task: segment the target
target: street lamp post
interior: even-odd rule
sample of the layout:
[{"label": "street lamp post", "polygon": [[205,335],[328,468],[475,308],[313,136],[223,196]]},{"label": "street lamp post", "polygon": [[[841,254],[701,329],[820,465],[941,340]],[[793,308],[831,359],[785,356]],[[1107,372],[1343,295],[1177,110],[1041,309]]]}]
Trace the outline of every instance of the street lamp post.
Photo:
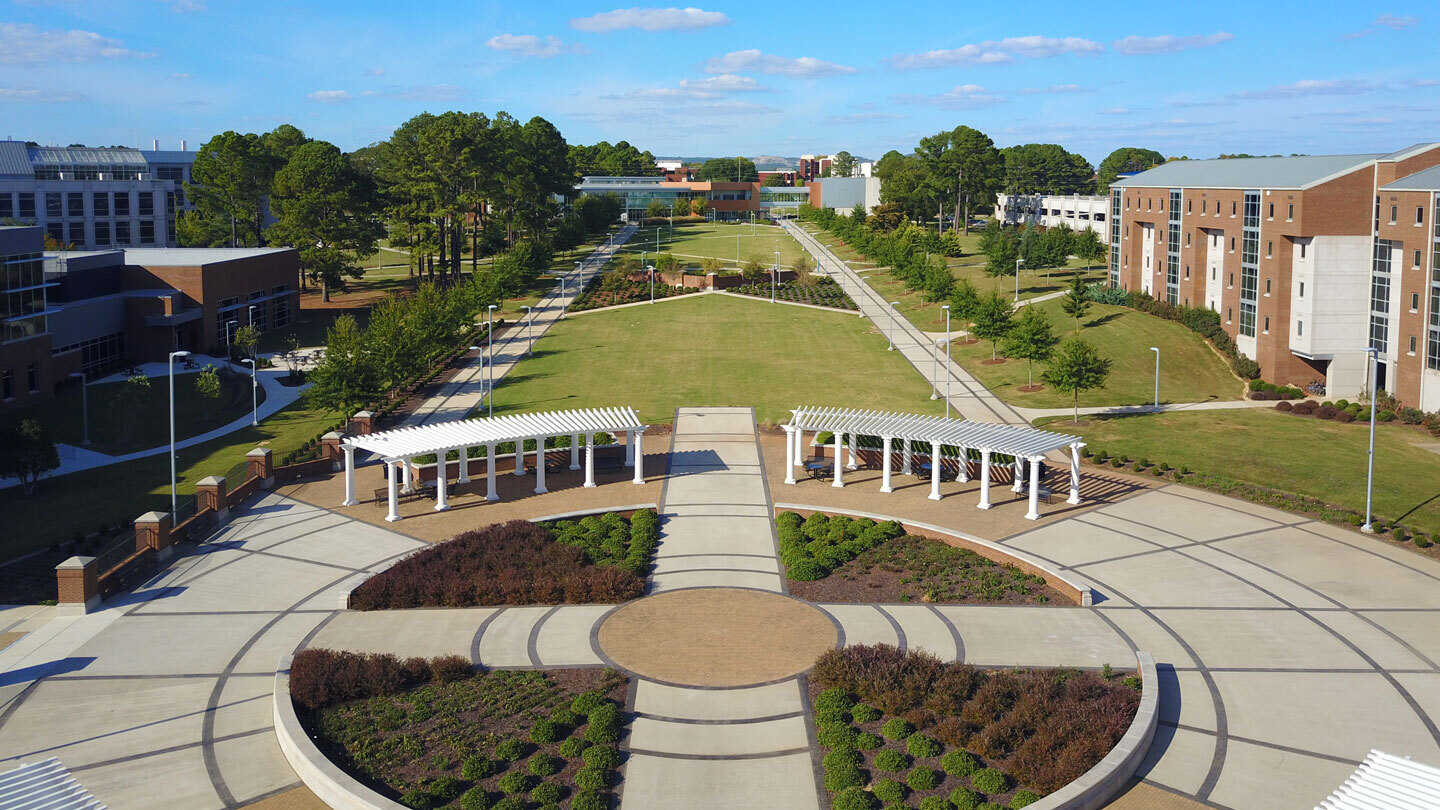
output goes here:
[{"label": "street lamp post", "polygon": [[1019,293],[1020,269],[1024,262],[1024,258],[1017,258],[1016,263],[1016,268],[1015,273],[1016,277],[1015,296],[1015,300],[1018,304]]},{"label": "street lamp post", "polygon": [[655,301],[654,291],[655,269],[653,266],[648,266],[650,285],[650,302],[652,305]]},{"label": "street lamp post", "polygon": [[565,319],[568,308],[568,303],[566,297],[566,281],[564,276],[560,276],[559,280],[562,288],[561,293],[562,310],[561,319]]},{"label": "street lamp post", "polygon": [[890,309],[889,328],[887,337],[889,344],[886,351],[895,351],[895,346],[893,340],[894,335],[895,317],[895,312],[899,301],[893,301],[888,303]]},{"label": "street lamp post", "polygon": [[1373,533],[1373,515],[1372,511],[1375,449],[1375,433],[1377,405],[1377,385],[1379,350],[1373,347],[1367,347],[1366,352],[1370,361],[1370,378],[1369,382],[1370,402],[1370,424],[1368,456],[1366,510],[1365,520],[1360,529],[1366,533]]},{"label": "street lamp post", "polygon": [[82,429],[83,433],[82,446],[90,446],[90,441],[88,435],[88,388],[86,374],[83,372],[75,372],[68,375],[71,377],[80,377],[82,388]]},{"label": "street lamp post", "polygon": [[1154,392],[1154,409],[1157,413],[1160,408],[1158,391],[1159,389],[1160,367],[1160,351],[1158,347],[1151,347],[1149,349],[1155,353],[1155,369]]},{"label": "street lamp post", "polygon": [[946,304],[941,307],[945,311],[946,317],[946,338],[945,338],[947,386],[946,391],[946,418],[950,420],[951,380],[953,376],[950,372],[950,305]]},{"label": "street lamp post", "polygon": [[232,365],[232,355],[233,337],[231,327],[238,325],[238,320],[232,319],[227,321],[225,330],[226,342],[226,356],[227,368]]},{"label": "street lamp post", "polygon": [[248,310],[247,314],[248,318],[248,325],[253,328],[254,324],[254,311],[257,307],[257,305],[248,305]]},{"label": "street lamp post", "polygon": [[778,275],[780,268],[780,252],[778,246],[778,238],[775,242],[775,261],[774,270],[772,274],[772,303],[776,303],[776,289],[778,281]]},{"label": "street lamp post", "polygon": [[493,388],[494,350],[493,315],[496,305],[487,305],[487,344],[489,357],[486,365],[488,366],[487,373],[488,380],[487,389],[488,417],[493,417]]},{"label": "street lamp post", "polygon": [[243,358],[241,363],[250,365],[252,372],[252,426],[258,426],[258,404],[256,366],[256,361],[252,358]]},{"label": "street lamp post", "polygon": [[931,401],[939,399],[938,382],[938,362],[939,342],[936,340],[932,346],[932,373],[931,377],[932,385],[932,390]]},{"label": "street lamp post", "polygon": [[178,502],[176,484],[177,480],[176,459],[175,414],[175,386],[174,361],[178,358],[187,358],[191,355],[189,351],[182,350],[169,353],[168,358],[169,388],[170,442],[170,456],[172,503],[172,520],[178,507]]},{"label": "street lamp post", "polygon": [[533,353],[533,334],[531,328],[533,324],[533,307],[528,306],[523,307],[527,314],[526,326],[527,346],[526,355]]}]

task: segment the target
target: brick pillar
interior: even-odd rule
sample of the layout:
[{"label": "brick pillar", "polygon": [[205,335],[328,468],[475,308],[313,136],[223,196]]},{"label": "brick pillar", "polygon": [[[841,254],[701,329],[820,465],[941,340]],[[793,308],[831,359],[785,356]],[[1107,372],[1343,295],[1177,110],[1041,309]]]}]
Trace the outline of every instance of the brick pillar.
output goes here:
[{"label": "brick pillar", "polygon": [[227,480],[223,477],[211,476],[198,481],[196,487],[197,511],[208,509],[215,512],[220,523],[224,523],[229,517],[229,505],[227,491]]},{"label": "brick pillar", "polygon": [[74,556],[56,566],[58,597],[58,605],[57,614],[62,615],[83,615],[99,608],[101,601],[98,584],[98,558],[83,556]]},{"label": "brick pillar", "polygon": [[342,470],[344,461],[341,445],[342,437],[340,433],[332,431],[323,435],[321,439],[322,452],[321,457],[331,461],[332,471]]},{"label": "brick pillar", "polygon": [[270,489],[274,482],[272,451],[267,448],[257,448],[245,454],[249,467],[249,476],[261,478],[261,489]]},{"label": "brick pillar", "polygon": [[167,558],[173,553],[171,536],[172,516],[168,513],[153,511],[141,516],[135,520],[136,552],[149,548],[159,560]]},{"label": "brick pillar", "polygon": [[368,435],[375,432],[375,418],[373,413],[367,410],[363,410],[356,413],[351,419],[353,430],[355,435]]}]

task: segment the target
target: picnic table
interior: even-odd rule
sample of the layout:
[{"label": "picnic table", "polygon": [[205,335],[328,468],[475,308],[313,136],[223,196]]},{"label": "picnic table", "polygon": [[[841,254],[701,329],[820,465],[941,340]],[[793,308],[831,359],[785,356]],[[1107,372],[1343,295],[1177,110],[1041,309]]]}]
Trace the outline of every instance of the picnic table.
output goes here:
[{"label": "picnic table", "polygon": [[804,468],[811,477],[817,480],[828,480],[833,474],[833,464],[825,459],[809,459],[804,464]]}]

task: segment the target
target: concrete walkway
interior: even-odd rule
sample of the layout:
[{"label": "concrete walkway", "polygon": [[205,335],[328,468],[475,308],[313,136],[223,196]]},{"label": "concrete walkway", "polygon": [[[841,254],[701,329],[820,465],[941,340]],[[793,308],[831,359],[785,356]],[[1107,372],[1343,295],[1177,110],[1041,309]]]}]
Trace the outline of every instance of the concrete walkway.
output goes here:
[{"label": "concrete walkway", "polygon": [[[560,317],[564,308],[580,294],[590,280],[601,273],[605,264],[636,231],[636,226],[627,225],[615,233],[609,240],[586,257],[578,268],[562,275],[566,280],[563,296],[558,289],[542,299],[535,305],[530,318],[523,318],[510,327],[486,351],[471,359],[469,366],[414,411],[400,426],[407,427],[462,419],[485,401],[487,382],[492,381],[496,384],[519,362],[527,355],[533,342],[541,338]],[[485,364],[493,356],[493,368],[487,370]]]},{"label": "concrete walkway", "polygon": [[[1174,412],[1242,409],[1273,409],[1276,401],[1238,400],[1220,400],[1214,401],[1183,403],[1161,403],[1158,412]],[[1080,415],[1114,415],[1155,413],[1158,409],[1151,405],[1136,405],[1134,406],[1106,406],[1082,407],[1077,410]],[[1075,411],[1071,408],[1053,408],[1043,409],[1016,407],[1016,411],[1026,418],[1031,420],[1054,416],[1071,416]]]}]

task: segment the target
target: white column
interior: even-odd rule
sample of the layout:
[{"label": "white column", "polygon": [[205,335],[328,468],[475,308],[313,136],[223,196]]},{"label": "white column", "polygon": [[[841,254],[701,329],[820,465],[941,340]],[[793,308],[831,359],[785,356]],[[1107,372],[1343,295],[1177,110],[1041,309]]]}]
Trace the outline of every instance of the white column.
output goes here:
[{"label": "white column", "polygon": [[388,484],[388,511],[386,520],[392,523],[401,519],[398,510],[398,494],[397,490],[399,475],[398,465],[401,464],[399,460],[386,461]]},{"label": "white column", "polygon": [[1081,501],[1079,489],[1080,485],[1080,472],[1081,468],[1080,463],[1079,444],[1071,445],[1070,485],[1071,489],[1067,503],[1072,504],[1079,504]]},{"label": "white column", "polygon": [[940,464],[941,456],[941,445],[937,442],[931,442],[931,491],[928,497],[932,500],[940,500],[940,478],[941,468]]},{"label": "white column", "polygon": [[486,501],[498,501],[496,473],[496,444],[492,442],[487,444],[487,488]]},{"label": "white column", "polygon": [[834,457],[833,461],[834,469],[832,487],[843,487],[843,469],[842,459],[844,447],[843,446],[843,433],[832,433],[832,445],[834,452]]},{"label": "white column", "polygon": [[792,485],[796,483],[795,474],[795,452],[796,448],[794,438],[795,431],[788,426],[785,426],[786,460],[786,475],[784,483]]},{"label": "white column", "polygon": [[1030,462],[1029,499],[1029,510],[1025,516],[1028,520],[1035,520],[1039,518],[1038,507],[1039,483],[1039,468],[1041,461],[1039,458],[1032,458]]},{"label": "white column", "polygon": [[470,478],[468,468],[468,453],[469,447],[462,447],[459,451],[459,473],[457,479],[457,484],[470,483]]},{"label": "white column", "polygon": [[414,491],[411,462],[409,458],[400,459],[403,478],[403,492],[410,493]]},{"label": "white column", "polygon": [[1024,460],[1016,457],[1013,464],[1014,472],[1014,479],[1013,492],[1021,494],[1024,490],[1024,485],[1025,473]]},{"label": "white column", "polygon": [[534,491],[537,494],[543,494],[547,492],[545,481],[545,458],[543,449],[545,438],[544,436],[537,436],[535,440],[537,445],[537,450],[536,463],[537,467],[536,476],[536,485]]},{"label": "white column", "polygon": [[343,446],[345,465],[345,496],[342,506],[349,506],[356,505],[354,476],[355,472],[354,447],[350,446]]},{"label": "white column", "polygon": [[957,482],[964,483],[969,480],[968,471],[968,448],[961,447],[959,448]]},{"label": "white column", "polygon": [[515,466],[513,472],[514,476],[522,476],[524,473],[524,453],[523,448],[524,440],[517,438],[515,441]]},{"label": "white column", "polygon": [[591,488],[596,486],[594,475],[594,463],[595,441],[593,432],[585,435],[586,446],[585,459],[585,476],[584,487]]},{"label": "white column", "polygon": [[631,483],[638,485],[644,484],[645,480],[643,470],[643,433],[639,431],[632,432],[635,450],[634,465],[634,476]]},{"label": "white column", "polygon": [[901,473],[908,476],[913,474],[911,441],[908,439],[904,439],[902,449],[902,464]]},{"label": "white column", "polygon": [[801,465],[804,459],[803,452],[803,442],[804,430],[797,428],[792,432],[791,437],[793,444],[792,467]]},{"label": "white column", "polygon": [[982,509],[988,509],[992,507],[989,499],[990,487],[990,473],[991,469],[990,458],[990,451],[987,449],[981,449],[981,458],[980,499],[977,508]]},{"label": "white column", "polygon": [[633,466],[635,462],[635,447],[634,443],[636,434],[632,431],[625,431],[626,438],[625,447],[625,466]]},{"label": "white column", "polygon": [[854,470],[858,469],[858,459],[856,447],[858,439],[858,434],[852,433],[848,435],[848,442],[849,460],[846,468],[850,470]]},{"label": "white column", "polygon": [[448,471],[448,465],[442,452],[436,466],[437,480],[437,499],[434,511],[444,511],[449,508],[447,487]]},{"label": "white column", "polygon": [[580,435],[577,433],[572,433],[570,437],[570,461],[569,470],[577,470],[581,469],[580,458]]},{"label": "white column", "polygon": [[888,436],[883,436],[882,441],[883,445],[882,450],[882,486],[880,491],[886,493],[892,492],[891,480],[892,474],[892,438]]}]

